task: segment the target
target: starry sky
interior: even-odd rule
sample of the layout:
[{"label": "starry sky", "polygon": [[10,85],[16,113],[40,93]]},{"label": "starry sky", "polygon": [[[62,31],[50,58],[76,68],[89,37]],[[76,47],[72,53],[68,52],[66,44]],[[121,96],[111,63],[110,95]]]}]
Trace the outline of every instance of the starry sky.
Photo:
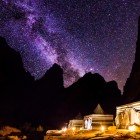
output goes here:
[{"label": "starry sky", "polygon": [[70,85],[80,77],[84,75],[86,72],[99,73],[108,81],[112,80],[116,80],[121,90],[122,90],[126,80],[129,76],[134,59],[136,44],[138,18],[140,14],[140,0],[0,0],[0,36],[5,37],[9,45],[21,54],[26,71],[28,71],[37,79],[41,78],[50,67],[55,63],[59,64],[64,70],[64,82],[66,87]]}]

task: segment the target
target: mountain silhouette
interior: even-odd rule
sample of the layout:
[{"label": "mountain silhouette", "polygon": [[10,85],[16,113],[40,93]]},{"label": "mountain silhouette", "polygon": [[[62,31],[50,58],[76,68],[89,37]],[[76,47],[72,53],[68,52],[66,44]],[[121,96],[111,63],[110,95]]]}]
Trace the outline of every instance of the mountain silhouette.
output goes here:
[{"label": "mountain silhouette", "polygon": [[25,92],[27,88],[31,87],[31,85],[34,81],[33,77],[27,72],[25,70],[23,66],[22,60],[20,54],[13,49],[9,46],[4,38],[0,37],[0,78],[0,111],[0,118],[4,119],[11,120],[14,122],[14,118],[19,115],[18,112],[18,111],[21,107],[21,102]]},{"label": "mountain silhouette", "polygon": [[64,103],[65,107],[67,103],[67,113],[65,114],[71,114],[67,117],[69,118],[69,116],[72,118],[77,115],[75,114],[81,113],[83,117],[85,115],[94,113],[94,110],[98,104],[100,104],[105,114],[115,114],[116,108],[116,106],[120,104],[121,95],[121,91],[119,90],[116,82],[114,81],[106,82],[102,76],[96,73],[95,74],[89,73],[86,74],[76,82],[65,90],[64,95],[65,93]]},{"label": "mountain silhouette", "polygon": [[70,119],[72,119],[80,113],[82,116],[93,113],[97,105],[100,104],[105,114],[115,114],[115,109],[117,105],[119,105],[121,97],[121,92],[118,88],[117,83],[114,81],[106,82],[104,78],[100,74],[94,73],[96,74],[87,73],[76,82],[69,87],[64,89],[63,80],[63,70],[58,64],[54,64],[50,69],[46,71],[45,75],[39,80],[34,80],[30,73],[25,71],[20,54],[11,48],[6,42],[4,38],[0,37],[0,66],[1,64],[0,73],[0,119],[3,122],[10,123],[15,125],[19,124],[20,125],[26,122],[29,122],[35,124],[42,124],[49,129],[60,127],[62,124]]},{"label": "mountain silhouette", "polygon": [[140,18],[139,16],[138,27],[138,31],[137,40],[136,47],[135,60],[133,64],[131,72],[129,78],[128,78],[124,87],[123,99],[123,103],[127,103],[131,102],[138,101],[140,100]]},{"label": "mountain silhouette", "polygon": [[24,86],[22,85],[27,85],[30,80],[32,81],[33,79],[29,73],[25,71],[25,68],[24,70],[22,60],[20,54],[13,49],[9,47],[4,38],[0,37],[0,66],[1,64],[0,73],[0,85],[11,84],[9,85],[14,84],[18,84]]}]

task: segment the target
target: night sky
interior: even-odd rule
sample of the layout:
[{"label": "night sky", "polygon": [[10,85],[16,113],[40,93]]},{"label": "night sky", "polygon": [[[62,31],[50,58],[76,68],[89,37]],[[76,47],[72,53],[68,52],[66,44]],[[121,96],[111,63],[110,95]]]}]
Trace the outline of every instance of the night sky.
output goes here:
[{"label": "night sky", "polygon": [[54,63],[58,63],[64,70],[65,87],[71,84],[87,72],[99,73],[108,81],[113,80],[117,81],[120,89],[122,89],[128,76],[129,76],[134,59],[135,49],[136,47],[137,27],[138,18],[140,14],[140,0],[0,0],[0,36],[5,37],[9,45],[16,50],[20,52],[24,63],[25,69],[28,71],[37,79],[41,78],[44,74]]}]

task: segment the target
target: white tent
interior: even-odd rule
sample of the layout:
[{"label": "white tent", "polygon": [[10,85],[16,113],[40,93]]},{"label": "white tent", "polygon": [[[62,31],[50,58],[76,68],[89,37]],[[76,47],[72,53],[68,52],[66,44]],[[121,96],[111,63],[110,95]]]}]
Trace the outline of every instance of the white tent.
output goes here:
[{"label": "white tent", "polygon": [[84,128],[87,129],[93,129],[102,125],[106,125],[108,126],[113,124],[113,115],[109,114],[104,114],[104,112],[100,105],[101,104],[98,104],[94,111],[94,114],[84,116]]},{"label": "white tent", "polygon": [[117,107],[116,112],[116,120],[115,118],[116,126],[119,128],[128,128],[128,126],[136,124],[136,125],[140,125],[140,100],[139,102],[135,102],[128,104]]}]

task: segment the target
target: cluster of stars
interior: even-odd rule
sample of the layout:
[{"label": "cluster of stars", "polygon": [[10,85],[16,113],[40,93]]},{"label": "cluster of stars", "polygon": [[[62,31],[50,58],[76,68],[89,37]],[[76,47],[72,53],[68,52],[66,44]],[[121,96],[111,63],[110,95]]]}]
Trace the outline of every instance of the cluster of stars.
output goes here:
[{"label": "cluster of stars", "polygon": [[0,3],[0,35],[5,37],[11,47],[20,52],[24,63],[25,69],[38,79],[55,63],[58,63],[64,70],[65,86],[68,86],[82,76],[87,72],[99,73],[108,81],[113,80],[117,81],[120,89],[122,89],[129,74],[134,60],[136,38],[137,34],[137,23],[140,12],[140,0],[114,0],[110,1],[106,0],[66,0],[68,1],[56,0],[48,1],[42,0],[29,0],[25,1],[21,0],[2,0]]}]

